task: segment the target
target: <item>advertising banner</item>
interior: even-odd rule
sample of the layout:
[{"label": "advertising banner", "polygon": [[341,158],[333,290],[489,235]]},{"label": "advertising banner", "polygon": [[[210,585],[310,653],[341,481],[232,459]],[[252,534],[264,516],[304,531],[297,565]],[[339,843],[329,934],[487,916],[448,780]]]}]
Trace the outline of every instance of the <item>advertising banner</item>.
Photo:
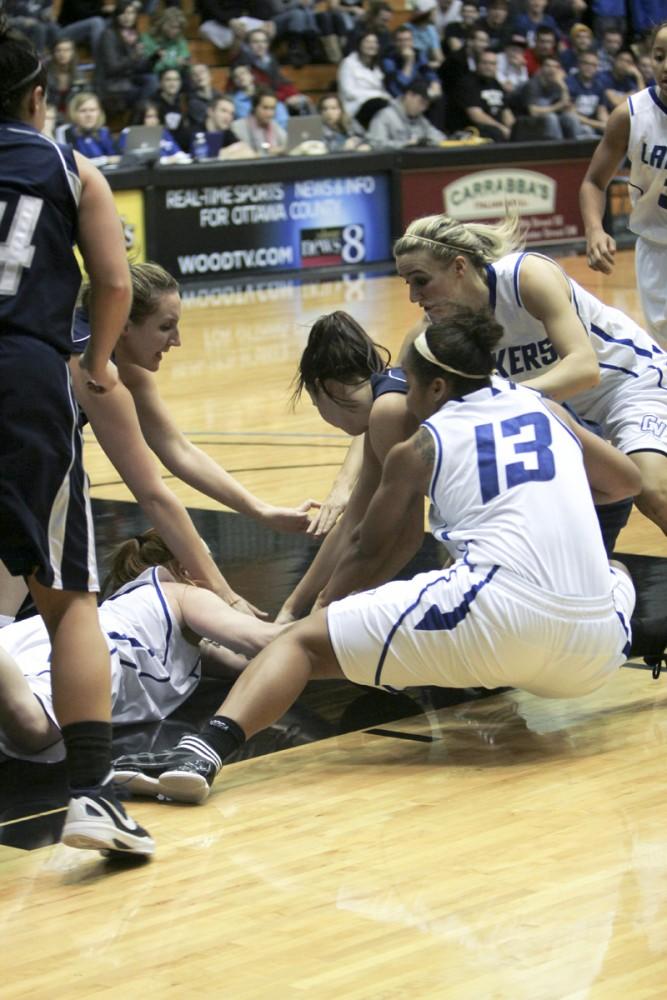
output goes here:
[{"label": "advertising banner", "polygon": [[383,174],[370,174],[365,176],[329,178],[312,178],[306,180],[164,188],[156,190],[155,239],[158,261],[179,279],[193,279],[236,274],[343,266],[391,260],[390,176]]},{"label": "advertising banner", "polygon": [[146,258],[146,243],[144,221],[144,201],[142,192],[135,190],[116,190],[113,194],[117,210],[121,218],[126,248],[129,257],[132,262],[144,262]]},{"label": "advertising banner", "polygon": [[492,222],[504,216],[508,208],[515,208],[528,228],[527,241],[528,245],[571,243],[585,240],[578,204],[578,191],[589,161],[583,159],[575,160],[503,165],[492,169],[464,167],[406,171],[401,172],[403,228],[416,217],[431,214],[444,213],[460,221]]}]

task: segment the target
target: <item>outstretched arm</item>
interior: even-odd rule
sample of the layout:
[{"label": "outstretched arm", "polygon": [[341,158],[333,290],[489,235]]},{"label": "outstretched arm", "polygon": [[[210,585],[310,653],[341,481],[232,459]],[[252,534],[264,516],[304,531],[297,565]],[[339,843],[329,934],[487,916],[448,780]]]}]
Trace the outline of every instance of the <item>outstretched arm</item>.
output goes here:
[{"label": "outstretched arm", "polygon": [[75,357],[69,362],[78,403],[83,406],[100,445],[137,500],[149,521],[159,532],[173,553],[192,578],[201,582],[229,603],[237,601],[237,596],[222,576],[197,532],[184,506],[163,483],[153,456],[142,435],[131,395],[124,385],[118,383],[112,391],[103,395],[87,395],[83,375]]},{"label": "outstretched arm", "polygon": [[424,497],[428,490],[435,457],[433,439],[426,427],[420,427],[412,437],[395,445],[388,454],[384,465],[380,484],[369,505],[365,516],[338,565],[334,576],[322,594],[321,604],[324,605],[355,590],[359,591],[389,581],[417,550],[423,537]]},{"label": "outstretched arm", "polygon": [[639,494],[642,487],[641,476],[634,462],[627,456],[602,438],[575,421],[568,412],[555,402],[547,400],[546,404],[572,431],[582,444],[584,463],[594,503],[598,505],[609,504]]},{"label": "outstretched arm", "polygon": [[304,531],[309,525],[308,510],[319,505],[313,500],[307,500],[298,508],[277,507],[261,501],[204,452],[187,439],[175,423],[167,407],[160,397],[154,375],[134,364],[123,364],[120,369],[122,381],[131,392],[144,438],[163,464],[177,477],[199,491],[236,511],[255,518],[278,531]]},{"label": "outstretched arm", "polygon": [[613,270],[616,247],[614,239],[604,231],[602,223],[606,204],[606,190],[610,182],[626,155],[630,132],[630,117],[626,100],[622,105],[616,108],[609,118],[602,138],[595,151],[580,188],[579,197],[580,207],[585,229],[587,245],[586,249],[588,263],[591,269],[608,274]]},{"label": "outstretched arm", "polygon": [[600,376],[598,361],[587,332],[571,300],[571,293],[568,280],[556,263],[534,254],[527,254],[522,260],[519,276],[519,287],[522,301],[526,310],[543,324],[547,335],[560,360],[543,374],[525,381],[526,384],[557,400],[564,400],[597,384]]},{"label": "outstretched arm", "polygon": [[171,608],[175,610],[179,620],[199,638],[210,640],[232,651],[250,658],[281,633],[283,626],[259,620],[237,611],[208,589],[180,583],[166,582],[161,585]]},{"label": "outstretched arm", "polygon": [[364,448],[364,436],[360,435],[353,438],[343,463],[335,479],[328,496],[323,502],[319,511],[312,519],[307,532],[314,537],[323,537],[333,528],[349,502],[362,467]]}]

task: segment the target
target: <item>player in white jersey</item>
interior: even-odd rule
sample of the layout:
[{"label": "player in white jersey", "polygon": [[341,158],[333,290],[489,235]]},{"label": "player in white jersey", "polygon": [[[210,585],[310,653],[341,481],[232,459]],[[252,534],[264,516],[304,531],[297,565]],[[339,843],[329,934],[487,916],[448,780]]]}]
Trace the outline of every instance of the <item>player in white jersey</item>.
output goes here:
[{"label": "player in white jersey", "polygon": [[580,189],[580,205],[586,231],[588,263],[591,268],[609,274],[613,270],[616,245],[614,240],[603,228],[607,186],[627,156],[630,161],[629,189],[632,206],[629,222],[629,229],[637,235],[635,257],[637,284],[648,330],[667,348],[667,284],[665,280],[665,255],[667,251],[667,21],[663,21],[653,32],[650,53],[655,84],[631,96],[614,110],[608,121],[603,137],[595,152]]},{"label": "player in white jersey", "polygon": [[[321,598],[326,607],[291,627],[253,660],[234,685],[216,718],[221,732],[200,737],[200,763],[217,753],[219,760],[206,777],[210,785],[222,760],[248,737],[285,713],[310,679],[337,678],[393,690],[416,685],[521,687],[543,696],[566,697],[588,693],[603,683],[626,660],[635,590],[625,570],[610,568],[597,527],[592,497],[613,499],[635,491],[640,481],[632,462],[604,441],[582,429],[580,440],[539,394],[490,375],[495,364],[492,349],[503,333],[489,313],[457,308],[445,323],[432,326],[415,343],[406,359],[409,409],[424,424],[407,440],[395,444],[385,460],[381,481],[359,528],[358,539],[338,565]],[[159,754],[136,754],[115,761],[116,774],[134,790],[158,794],[164,781],[193,770],[192,744]],[[431,497],[431,530],[448,545],[456,560],[450,568],[421,574],[411,580],[386,583],[403,564],[402,539],[407,536],[419,543],[423,529],[423,495]],[[378,587],[337,600],[354,588]],[[200,766],[198,776],[203,796],[207,791]]]},{"label": "player in white jersey", "polygon": [[[170,715],[196,688],[202,673],[201,639],[209,639],[220,645],[205,657],[205,673],[217,673],[221,666],[240,670],[250,657],[282,631],[280,625],[264,622],[233,609],[209,590],[192,586],[158,535],[151,530],[121,545],[115,557],[113,577],[118,585],[99,608],[99,620],[111,656],[112,720],[115,725],[157,721]],[[0,751],[6,755],[47,763],[64,759],[65,751],[52,703],[49,636],[39,615],[0,629],[0,646],[5,655],[0,660],[0,692],[3,696],[0,717]]]},{"label": "player in white jersey", "polygon": [[527,384],[558,401],[568,400],[578,416],[594,420],[611,443],[630,456],[642,475],[642,490],[634,500],[641,511],[667,533],[667,354],[623,312],[607,306],[569,278],[555,261],[538,253],[512,253],[522,243],[516,216],[496,225],[461,223],[442,214],[415,219],[394,246],[397,270],[409,286],[410,298],[424,309],[427,319],[434,321],[454,302],[477,308],[490,307],[505,331],[496,351],[496,366],[501,375]]}]

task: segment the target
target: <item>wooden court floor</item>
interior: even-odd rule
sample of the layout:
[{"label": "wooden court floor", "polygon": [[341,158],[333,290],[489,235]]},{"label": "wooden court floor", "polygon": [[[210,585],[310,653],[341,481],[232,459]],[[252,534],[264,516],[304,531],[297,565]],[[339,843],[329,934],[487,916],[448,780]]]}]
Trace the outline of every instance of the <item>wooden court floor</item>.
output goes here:
[{"label": "wooden court floor", "polygon": [[[667,817],[664,764],[667,724],[667,683],[630,664],[601,691],[576,701],[549,701],[512,691],[228,766],[203,807],[134,802],[131,811],[156,836],[156,860],[136,868],[112,868],[95,854],[55,845],[28,852],[0,846],[0,998],[219,997],[239,999],[480,1000],[663,1000],[667,995]],[[352,280],[298,286],[275,280],[269,287],[185,297],[181,347],[164,361],[160,388],[185,432],[256,493],[279,504],[324,496],[345,452],[347,440],[322,424],[309,402],[289,411],[289,383],[311,324],[319,314],[344,307],[396,354],[405,332],[419,317],[397,278],[360,276]],[[602,297],[639,319],[630,254],[624,254],[612,281],[590,274],[581,259],[564,260],[567,271]],[[641,515],[633,514],[618,550],[667,557],[665,539]],[[97,499],[129,500],[115,473],[91,441],[85,456]],[[168,479],[188,506],[210,508],[216,505]]]}]

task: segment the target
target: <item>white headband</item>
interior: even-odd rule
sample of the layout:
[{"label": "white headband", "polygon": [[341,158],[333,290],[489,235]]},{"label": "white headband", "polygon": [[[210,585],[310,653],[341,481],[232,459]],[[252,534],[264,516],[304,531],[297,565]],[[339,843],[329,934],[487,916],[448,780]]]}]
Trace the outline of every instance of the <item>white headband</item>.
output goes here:
[{"label": "white headband", "polygon": [[422,331],[416,338],[413,343],[416,350],[424,359],[444,370],[464,378],[484,380],[489,378],[490,374],[474,374],[461,371],[446,364],[437,359],[431,351],[428,345],[426,337],[426,331]]}]

